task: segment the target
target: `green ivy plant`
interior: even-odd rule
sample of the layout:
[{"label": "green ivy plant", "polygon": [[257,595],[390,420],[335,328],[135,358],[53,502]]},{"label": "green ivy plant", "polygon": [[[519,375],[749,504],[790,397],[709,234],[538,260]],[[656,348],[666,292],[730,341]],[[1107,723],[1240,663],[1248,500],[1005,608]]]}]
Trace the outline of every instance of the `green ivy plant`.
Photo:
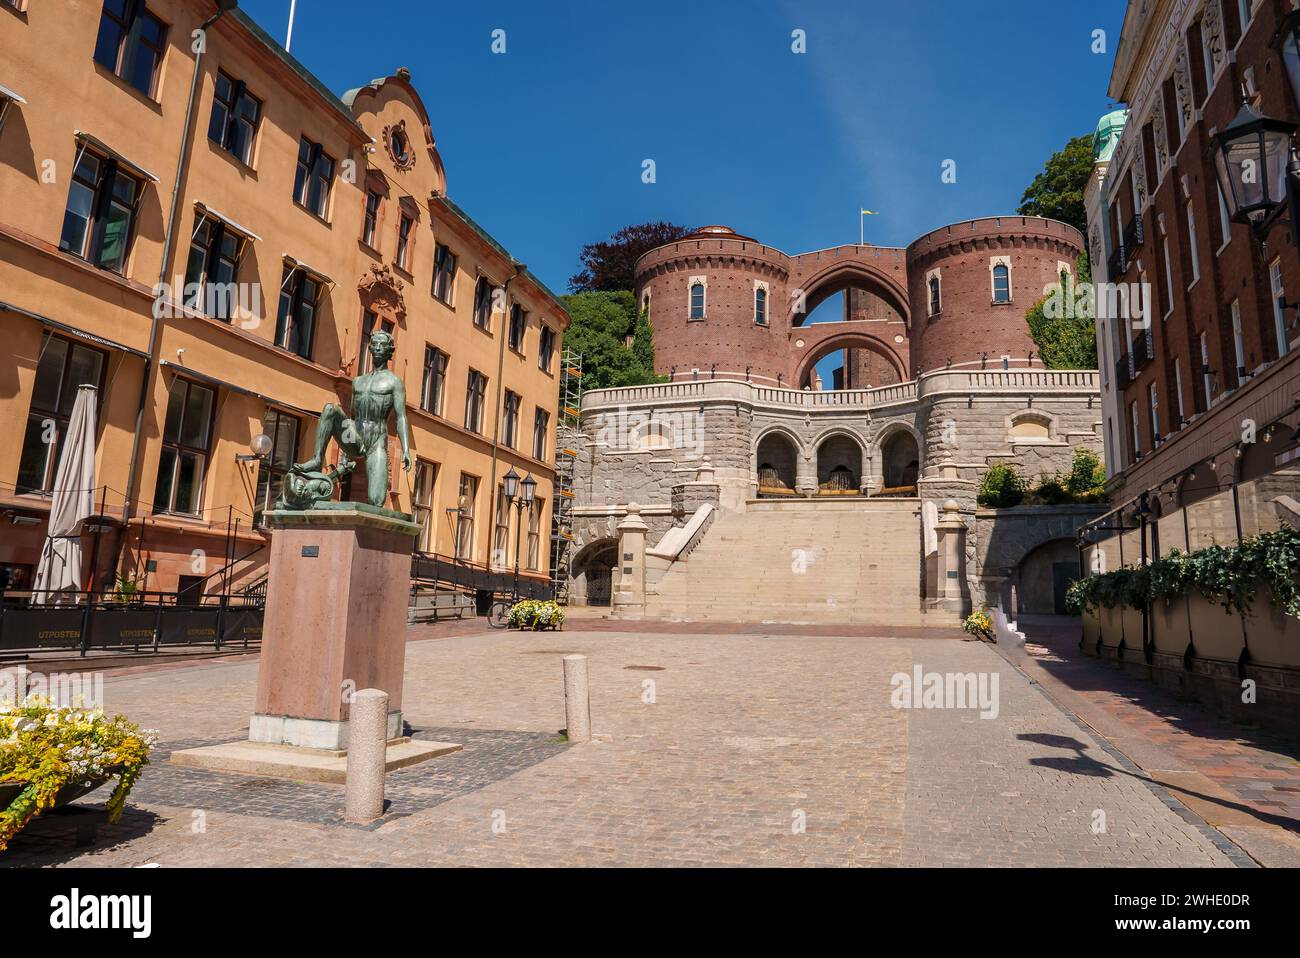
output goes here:
[{"label": "green ivy plant", "polygon": [[1300,532],[1287,528],[1247,538],[1235,546],[1214,545],[1188,553],[1174,550],[1142,567],[1120,569],[1083,578],[1072,584],[1067,593],[1067,608],[1077,614],[1089,609],[1125,607],[1140,609],[1153,602],[1185,597],[1194,590],[1205,598],[1223,606],[1227,613],[1249,614],[1260,586],[1270,589],[1272,604],[1288,616],[1300,619],[1300,590],[1295,582],[1300,575]]}]

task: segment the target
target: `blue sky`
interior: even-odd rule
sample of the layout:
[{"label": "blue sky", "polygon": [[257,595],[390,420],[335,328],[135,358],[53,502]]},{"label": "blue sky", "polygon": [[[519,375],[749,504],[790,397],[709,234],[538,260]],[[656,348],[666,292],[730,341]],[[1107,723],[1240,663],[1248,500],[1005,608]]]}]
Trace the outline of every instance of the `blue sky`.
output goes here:
[{"label": "blue sky", "polygon": [[[450,195],[556,291],[565,292],[581,246],[630,223],[667,218],[690,226],[721,222],[792,253],[857,241],[859,207],[881,210],[867,220],[868,242],[901,246],[929,229],[969,217],[1013,212],[1025,187],[1048,156],[1071,136],[1090,131],[1109,106],[1105,93],[1125,0],[941,0],[931,3],[874,0],[631,2],[438,3],[373,0],[361,6],[341,0],[299,0],[291,52],[337,93],[406,65],[422,94],[447,171]],[[243,9],[283,41],[289,0],[244,0]],[[807,53],[791,52],[791,31],[806,30]],[[506,30],[506,54],[491,53],[491,32]],[[956,160],[957,183],[941,183],[941,163]],[[655,160],[657,183],[641,183],[642,160]],[[1106,53],[1091,52],[1095,29],[1106,30]]]}]

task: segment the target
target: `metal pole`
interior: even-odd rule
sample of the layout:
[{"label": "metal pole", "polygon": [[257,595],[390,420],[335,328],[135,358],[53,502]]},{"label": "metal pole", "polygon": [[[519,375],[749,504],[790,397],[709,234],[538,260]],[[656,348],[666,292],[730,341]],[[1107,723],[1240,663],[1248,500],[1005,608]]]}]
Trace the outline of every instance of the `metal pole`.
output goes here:
[{"label": "metal pole", "polygon": [[516,543],[512,590],[512,602],[517,601],[518,595],[519,561],[520,545],[520,536],[522,524],[523,507],[523,503],[522,499],[517,499],[515,503],[516,511]]}]

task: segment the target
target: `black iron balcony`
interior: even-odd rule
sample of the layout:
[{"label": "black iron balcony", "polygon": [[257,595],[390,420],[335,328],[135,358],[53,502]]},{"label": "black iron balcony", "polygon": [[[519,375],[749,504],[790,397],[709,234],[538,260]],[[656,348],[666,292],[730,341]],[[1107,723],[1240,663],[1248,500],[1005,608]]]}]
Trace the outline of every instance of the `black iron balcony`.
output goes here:
[{"label": "black iron balcony", "polygon": [[1128,355],[1124,354],[1119,357],[1115,364],[1115,385],[1117,390],[1122,390],[1128,386],[1132,380]]},{"label": "black iron balcony", "polygon": [[1123,275],[1127,268],[1128,262],[1128,252],[1122,243],[1115,248],[1107,259],[1108,273],[1109,279],[1114,280]]},{"label": "black iron balcony", "polygon": [[1131,256],[1132,252],[1142,246],[1144,238],[1143,220],[1140,214],[1133,217],[1125,226],[1122,235],[1122,246],[1127,256]]},{"label": "black iron balcony", "polygon": [[1130,348],[1135,373],[1141,370],[1154,359],[1153,341],[1148,330],[1134,335]]}]

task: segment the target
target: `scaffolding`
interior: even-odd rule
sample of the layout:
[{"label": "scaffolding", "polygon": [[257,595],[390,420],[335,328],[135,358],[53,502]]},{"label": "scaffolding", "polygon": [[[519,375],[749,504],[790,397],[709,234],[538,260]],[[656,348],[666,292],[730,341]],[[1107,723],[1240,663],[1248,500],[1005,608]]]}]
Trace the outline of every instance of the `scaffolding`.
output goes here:
[{"label": "scaffolding", "polygon": [[556,467],[550,566],[553,593],[557,603],[568,604],[572,562],[574,479],[581,434],[579,426],[582,385],[582,355],[567,346],[563,351],[560,374],[560,399],[556,435]]}]

